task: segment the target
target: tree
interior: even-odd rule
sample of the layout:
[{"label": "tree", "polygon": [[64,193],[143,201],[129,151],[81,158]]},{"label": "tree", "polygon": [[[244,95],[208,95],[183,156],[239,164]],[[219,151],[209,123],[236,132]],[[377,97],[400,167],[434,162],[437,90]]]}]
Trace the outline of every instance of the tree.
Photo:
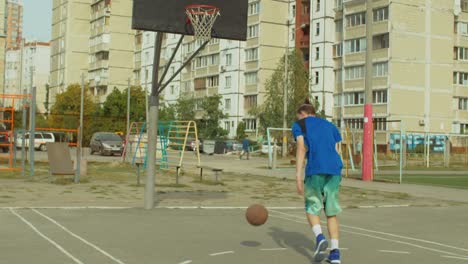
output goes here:
[{"label": "tree", "polygon": [[206,97],[202,99],[201,103],[201,107],[204,113],[202,119],[197,121],[197,125],[199,129],[201,138],[214,139],[226,136],[228,132],[220,127],[219,124],[221,120],[227,118],[227,117],[220,108],[222,96],[218,95],[214,96]]},{"label": "tree", "polygon": [[[284,80],[286,79],[285,70],[285,56],[283,56],[273,74],[266,82],[265,87],[266,89],[265,100],[263,104],[251,110],[251,114],[258,116],[260,127],[264,132],[269,127],[283,127],[284,91]],[[303,57],[299,50],[295,50],[288,54],[288,73],[287,93],[288,91],[287,106],[288,106],[286,120],[289,127],[296,119],[296,108],[303,104],[306,98],[310,97],[309,88],[309,75],[304,65]],[[318,111],[318,106],[317,102],[313,102],[317,109]]]},{"label": "tree", "polygon": [[[113,132],[120,131],[126,131],[127,99],[128,101],[128,89],[121,91],[115,88],[107,97],[102,107],[101,114],[104,121],[102,127],[104,130]],[[132,86],[130,93],[130,122],[145,122],[146,118],[146,100],[145,91],[140,88],[142,87]]]},{"label": "tree", "polygon": [[239,123],[237,127],[236,134],[236,139],[241,140],[239,139],[244,139],[246,137],[246,133],[245,132],[246,126],[244,122],[242,121],[240,122]]},{"label": "tree", "polygon": [[[68,86],[66,91],[56,96],[56,101],[51,110],[51,117],[48,119],[49,123],[49,127],[56,128],[78,129],[79,124],[81,97],[81,88],[79,84],[73,84]],[[92,96],[88,93],[85,93],[84,99],[83,142],[84,146],[88,144],[92,134],[101,128],[101,124],[97,118],[99,115],[99,105],[93,102]],[[85,91],[89,90],[86,85]]]},{"label": "tree", "polygon": [[171,121],[176,119],[176,105],[169,105],[161,104],[161,106],[159,110],[159,120],[162,121]]},{"label": "tree", "polygon": [[197,100],[193,98],[187,97],[179,97],[179,98],[174,106],[176,115],[175,117],[179,120],[193,120],[195,119]]}]

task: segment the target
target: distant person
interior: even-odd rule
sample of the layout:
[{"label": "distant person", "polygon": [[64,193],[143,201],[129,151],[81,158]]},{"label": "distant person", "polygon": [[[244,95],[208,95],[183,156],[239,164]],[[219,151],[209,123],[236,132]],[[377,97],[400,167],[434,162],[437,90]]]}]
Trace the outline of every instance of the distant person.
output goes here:
[{"label": "distant person", "polygon": [[[331,264],[340,264],[341,260],[339,248],[339,226],[337,216],[342,210],[338,199],[341,180],[342,161],[338,152],[338,144],[342,139],[337,127],[330,122],[324,119],[315,116],[316,110],[307,99],[306,103],[300,106],[297,111],[297,117],[299,121],[295,122],[292,128],[293,134],[297,143],[296,166],[296,184],[298,193],[304,196],[306,213],[308,221],[316,238],[316,243],[314,251],[314,262],[320,262],[326,257],[325,252],[328,246],[328,242],[322,232],[320,221],[320,215],[323,207],[327,218],[328,230],[331,241],[331,250],[327,260]],[[303,179],[303,166],[307,158],[307,163],[305,173],[305,179]]]},{"label": "distant person", "polygon": [[250,151],[249,150],[250,146],[250,142],[248,138],[246,137],[245,137],[242,142],[242,151],[240,155],[240,160],[242,160],[242,157],[246,154],[247,156],[247,160],[249,160]]}]

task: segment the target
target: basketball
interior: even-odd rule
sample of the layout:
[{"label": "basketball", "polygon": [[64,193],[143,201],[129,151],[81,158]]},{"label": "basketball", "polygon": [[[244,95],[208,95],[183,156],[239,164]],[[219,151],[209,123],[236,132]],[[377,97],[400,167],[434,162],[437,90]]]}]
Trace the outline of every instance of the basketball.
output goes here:
[{"label": "basketball", "polygon": [[249,223],[254,226],[258,226],[262,225],[267,221],[268,217],[268,212],[266,208],[262,205],[258,204],[252,204],[246,211],[246,218]]}]

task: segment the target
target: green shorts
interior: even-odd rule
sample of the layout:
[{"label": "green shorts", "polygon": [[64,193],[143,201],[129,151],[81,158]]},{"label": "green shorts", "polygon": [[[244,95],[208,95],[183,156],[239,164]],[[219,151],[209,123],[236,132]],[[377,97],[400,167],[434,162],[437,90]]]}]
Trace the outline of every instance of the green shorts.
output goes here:
[{"label": "green shorts", "polygon": [[304,183],[305,209],[308,214],[316,215],[320,215],[323,207],[327,216],[334,216],[339,214],[342,210],[339,204],[339,193],[341,180],[341,176],[323,175],[314,175],[306,177]]}]

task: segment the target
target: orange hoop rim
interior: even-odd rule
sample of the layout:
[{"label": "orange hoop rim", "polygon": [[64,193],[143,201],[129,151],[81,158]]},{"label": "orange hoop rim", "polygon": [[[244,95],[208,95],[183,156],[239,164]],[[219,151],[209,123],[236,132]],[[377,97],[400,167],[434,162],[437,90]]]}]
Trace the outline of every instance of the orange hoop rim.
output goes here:
[{"label": "orange hoop rim", "polygon": [[[218,7],[210,5],[198,4],[193,4],[185,7],[186,11],[192,14],[198,15],[208,13],[206,14],[212,15],[219,11],[220,10]],[[195,10],[195,8],[202,8],[210,9],[212,10],[207,10],[204,12],[200,12],[202,11]]]}]

